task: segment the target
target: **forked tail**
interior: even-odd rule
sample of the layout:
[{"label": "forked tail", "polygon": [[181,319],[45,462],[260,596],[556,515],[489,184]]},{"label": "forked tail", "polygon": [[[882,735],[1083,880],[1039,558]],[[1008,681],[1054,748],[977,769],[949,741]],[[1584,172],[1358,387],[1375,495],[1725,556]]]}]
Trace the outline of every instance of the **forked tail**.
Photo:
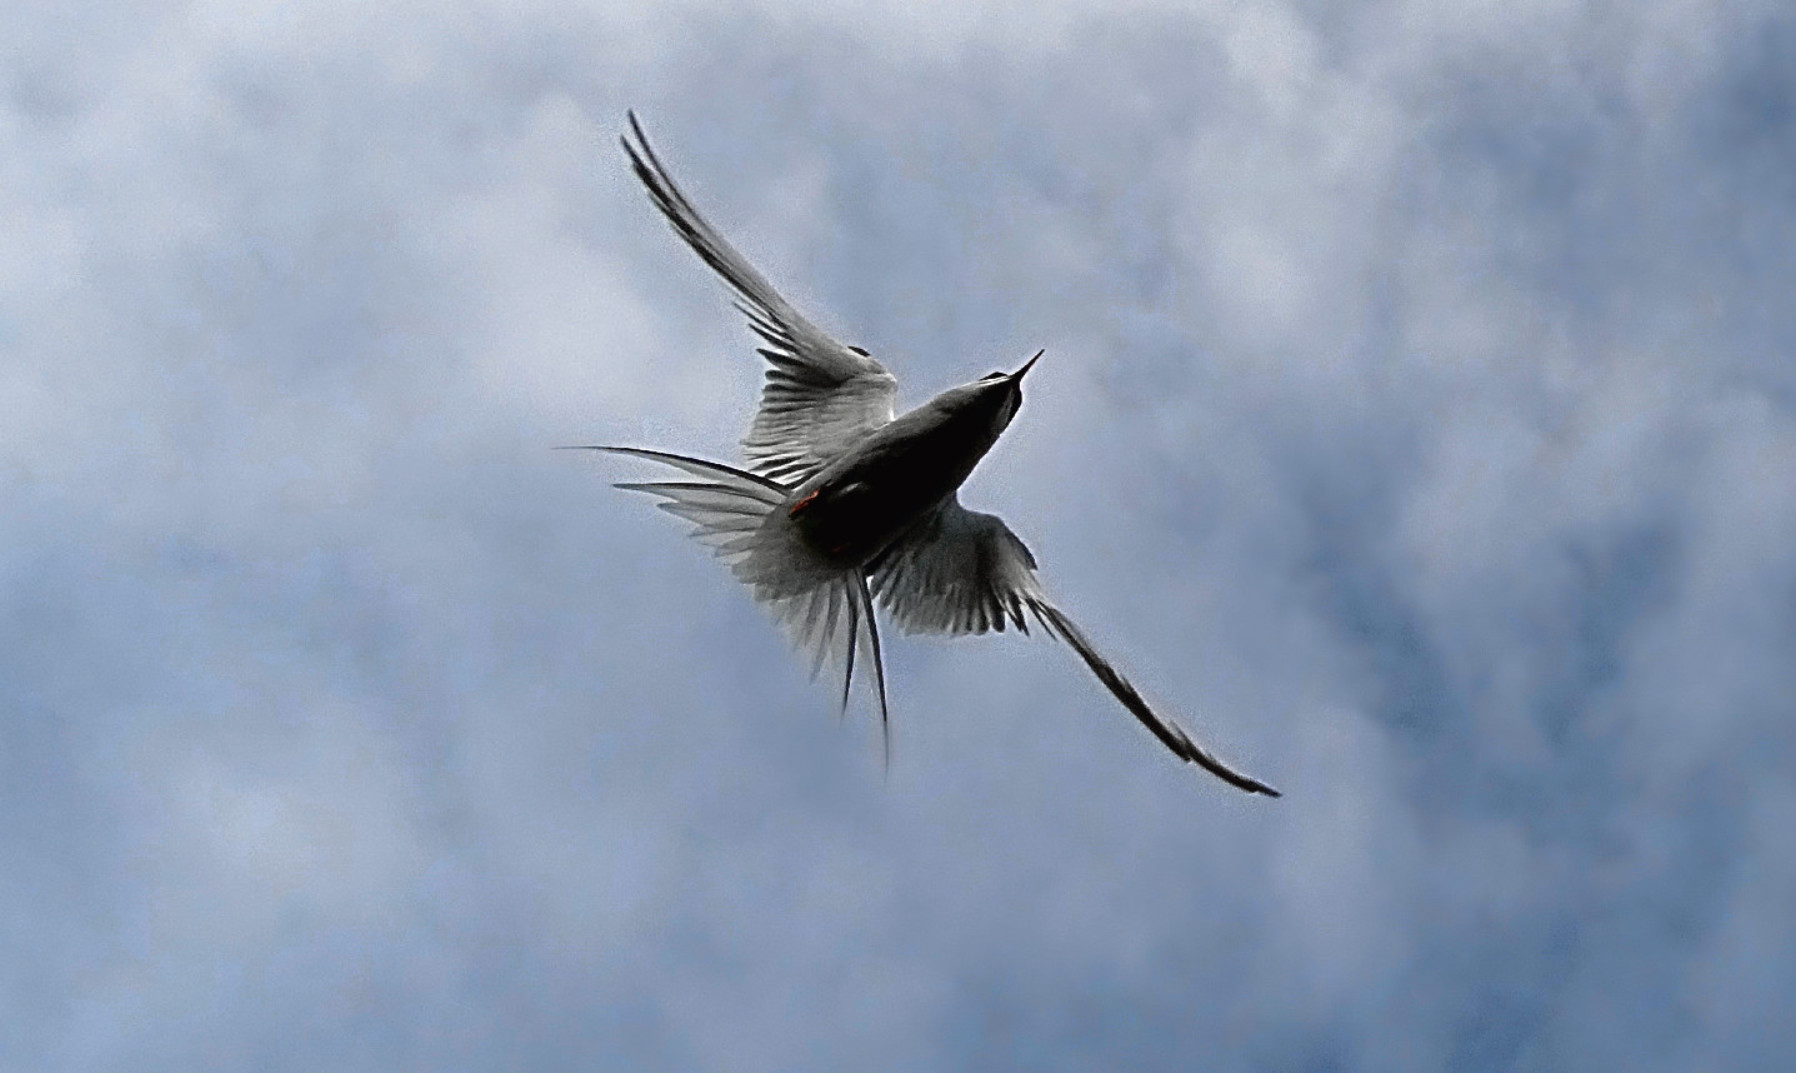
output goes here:
[{"label": "forked tail", "polygon": [[846,708],[854,676],[857,649],[865,647],[873,669],[885,754],[889,765],[890,739],[882,654],[866,579],[860,570],[844,571],[819,559],[800,540],[783,506],[792,490],[772,479],[716,462],[643,448],[584,445],[568,448],[634,456],[667,465],[700,479],[691,481],[619,482],[615,487],[659,496],[658,507],[693,524],[691,536],[710,547],[774,614],[801,651],[811,652],[813,679],[827,663],[840,662],[843,668],[842,711]]}]

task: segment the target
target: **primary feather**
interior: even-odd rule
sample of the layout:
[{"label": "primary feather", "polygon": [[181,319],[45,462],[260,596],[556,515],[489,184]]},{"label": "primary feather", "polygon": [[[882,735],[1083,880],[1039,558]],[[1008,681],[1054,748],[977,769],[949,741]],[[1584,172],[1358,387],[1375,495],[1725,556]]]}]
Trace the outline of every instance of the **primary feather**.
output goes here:
[{"label": "primary feather", "polygon": [[698,213],[660,162],[632,112],[628,118],[635,141],[620,139],[635,173],[677,234],[730,285],[753,331],[767,344],[758,351],[768,362],[761,406],[742,445],[754,471],[779,479],[804,479],[834,459],[868,432],[892,419],[897,380],[876,360],[835,340],[796,311],[777,290]]}]

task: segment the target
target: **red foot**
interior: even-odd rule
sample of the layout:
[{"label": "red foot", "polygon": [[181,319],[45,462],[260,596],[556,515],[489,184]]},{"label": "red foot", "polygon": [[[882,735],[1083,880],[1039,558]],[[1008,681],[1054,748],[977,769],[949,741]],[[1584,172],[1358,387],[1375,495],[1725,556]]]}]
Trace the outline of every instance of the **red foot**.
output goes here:
[{"label": "red foot", "polygon": [[789,517],[795,517],[812,504],[817,498],[821,490],[819,489],[811,492],[793,504],[789,510]]}]

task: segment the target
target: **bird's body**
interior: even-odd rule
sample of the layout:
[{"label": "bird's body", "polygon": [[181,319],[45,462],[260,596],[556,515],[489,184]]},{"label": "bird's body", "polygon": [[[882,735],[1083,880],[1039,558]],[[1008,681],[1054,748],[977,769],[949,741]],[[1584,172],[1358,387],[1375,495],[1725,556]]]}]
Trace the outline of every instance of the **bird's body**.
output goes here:
[{"label": "bird's body", "polygon": [[874,430],[794,491],[789,514],[798,532],[814,552],[844,569],[863,568],[956,492],[996,441],[1015,409],[1007,409],[1009,398],[1020,389],[1012,378],[992,379],[950,390]]},{"label": "bird's body", "polygon": [[958,503],[957,491],[1018,412],[1023,378],[1040,354],[1011,374],[997,373],[946,391],[903,415],[893,415],[896,379],[862,349],[842,345],[807,321],[696,212],[657,159],[632,114],[635,143],[623,143],[635,171],[676,232],[732,286],[769,363],[761,407],[744,442],[750,469],[642,448],[599,447],[595,449],[647,458],[683,471],[698,480],[620,484],[662,497],[661,507],[695,524],[695,536],[710,546],[815,656],[815,667],[834,656],[844,661],[843,704],[854,677],[857,651],[871,658],[883,722],[886,716],[883,665],[874,605],[879,603],[904,631],[954,634],[1027,629],[1030,619],[1069,644],[1117,699],[1174,753],[1248,792],[1279,796],[1272,788],[1228,768],[1195,744],[1179,725],[1158,715],[1043,592],[1028,548],[995,516],[968,511]]}]

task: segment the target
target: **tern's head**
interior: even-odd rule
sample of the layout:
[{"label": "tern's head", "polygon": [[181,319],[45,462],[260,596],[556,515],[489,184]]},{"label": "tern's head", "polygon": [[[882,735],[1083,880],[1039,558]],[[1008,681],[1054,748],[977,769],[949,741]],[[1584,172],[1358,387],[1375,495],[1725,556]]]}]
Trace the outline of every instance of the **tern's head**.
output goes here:
[{"label": "tern's head", "polygon": [[1045,351],[1039,351],[1035,355],[1014,372],[993,371],[967,387],[970,393],[969,404],[990,412],[994,425],[994,434],[1002,431],[1011,421],[1020,407],[1022,399],[1022,379]]}]

